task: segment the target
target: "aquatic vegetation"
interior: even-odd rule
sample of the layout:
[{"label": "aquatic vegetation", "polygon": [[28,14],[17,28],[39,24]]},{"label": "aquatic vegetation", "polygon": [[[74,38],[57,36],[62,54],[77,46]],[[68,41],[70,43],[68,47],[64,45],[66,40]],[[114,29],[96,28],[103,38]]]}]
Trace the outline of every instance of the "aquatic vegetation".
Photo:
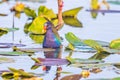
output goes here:
[{"label": "aquatic vegetation", "polygon": [[21,12],[24,11],[25,5],[22,3],[16,3],[11,9],[11,11]]},{"label": "aquatic vegetation", "polygon": [[[58,19],[57,18],[58,14],[55,14],[52,9],[50,9],[44,6],[40,6],[38,9],[38,14],[33,10],[29,8],[26,7],[24,10],[24,11],[27,16],[32,18],[33,19],[32,22],[33,23],[26,23],[25,27],[27,25],[28,27],[27,26],[28,30],[26,30],[35,34],[44,34],[45,32],[43,30],[43,26],[45,22],[47,22],[45,18],[44,20],[44,17],[48,18],[54,25],[55,27],[58,26]],[[82,25],[82,23],[77,20],[76,21],[76,17],[78,13],[83,7],[79,7],[77,8],[76,8],[64,11],[62,14],[63,19],[65,23],[66,24],[71,25],[74,26],[72,25],[79,27],[83,26]],[[73,23],[66,21],[66,18],[68,20],[69,18],[69,21],[72,20],[75,22],[71,22]],[[30,24],[28,25],[26,24]],[[34,27],[35,26],[37,27]],[[41,31],[38,31],[39,30]]]},{"label": "aquatic vegetation", "polygon": [[33,18],[32,24],[31,22],[30,24],[32,25],[28,25],[29,27],[28,26],[28,31],[33,33],[36,34],[44,34],[45,32],[43,28],[44,28],[44,23],[48,21],[43,17],[45,17],[51,20],[52,18],[56,18],[57,17],[56,14],[51,10],[53,9],[48,9],[48,8],[44,6],[40,6],[38,9],[38,16],[35,12],[35,11],[29,8],[25,8],[25,10],[24,10],[26,15]]},{"label": "aquatic vegetation", "polygon": [[[106,10],[107,10],[111,9],[110,8],[110,7],[107,1],[103,0],[100,2],[98,1],[100,0],[91,0],[90,9],[91,9],[90,13],[91,11],[92,18],[96,19],[95,18],[97,17],[98,13],[97,11],[101,10],[105,10],[105,9],[102,9],[103,6],[105,6]],[[104,16],[104,12],[102,12],[103,14]],[[87,11],[89,11],[88,9]]]},{"label": "aquatic vegetation", "polygon": [[31,73],[25,72],[25,71],[21,69],[17,69],[9,67],[10,72],[3,72],[2,74],[2,78],[5,79],[12,79],[16,80],[20,79],[25,80],[29,80],[33,79],[44,80],[42,78],[38,78]]},{"label": "aquatic vegetation", "polygon": [[114,0],[110,0],[106,2],[108,2],[108,3],[116,5],[120,5],[120,1],[118,0],[112,1]]},{"label": "aquatic vegetation", "polygon": [[[11,5],[11,8],[13,4],[12,15],[11,13],[13,22],[12,28],[10,28],[0,29],[2,35],[7,34],[7,35],[0,37],[0,53],[1,57],[0,58],[1,68],[0,72],[1,76],[0,78],[11,80],[15,79],[18,80],[43,80],[45,77],[45,80],[50,78],[50,80],[79,80],[82,78],[87,80],[92,79],[90,80],[94,80],[96,73],[100,79],[95,79],[98,80],[102,80],[103,75],[102,77],[98,75],[103,73],[106,74],[106,71],[111,71],[111,73],[108,72],[106,77],[109,77],[109,74],[114,73],[113,78],[115,75],[115,78],[110,79],[113,80],[119,80],[120,69],[120,65],[119,61],[114,58],[118,57],[119,53],[120,53],[119,46],[119,38],[114,40],[110,42],[105,42],[113,38],[113,34],[111,35],[115,28],[111,29],[112,26],[117,26],[120,24],[111,24],[115,22],[113,21],[112,21],[108,24],[106,24],[110,26],[104,26],[106,22],[107,21],[101,20],[102,19],[108,20],[109,22],[109,18],[115,19],[112,17],[115,15],[108,15],[103,18],[98,17],[100,18],[97,20],[91,20],[88,15],[84,10],[82,15],[80,14],[78,15],[79,11],[80,11],[84,8],[86,8],[86,6],[74,8],[74,3],[73,5],[69,4],[68,3],[68,0],[65,0],[65,6],[69,6],[66,8],[64,8],[66,11],[63,11],[62,16],[61,16],[64,22],[64,27],[58,28],[59,24],[58,19],[58,14],[56,14],[53,10],[57,8],[58,9],[62,9],[63,5],[63,1],[57,6],[61,8],[54,7],[56,8],[52,9],[48,9],[50,8],[49,1],[48,3],[44,3],[42,7],[41,3],[35,3],[29,2],[31,3],[21,0],[19,1],[22,2],[26,2],[24,3],[30,6],[28,7],[22,3],[23,4],[14,5],[13,2],[15,1],[8,1],[8,12],[10,8]],[[94,18],[100,13],[105,14],[103,13],[119,13],[120,11],[118,10],[106,10],[109,9],[105,0],[101,1],[103,2],[97,2],[100,0],[92,0],[90,7],[91,9],[87,10],[89,13],[90,11]],[[54,42],[47,42],[44,47],[46,48],[39,48],[42,46],[41,44],[46,42],[44,39],[46,35],[46,30],[50,28],[51,26],[51,32],[53,32],[55,36],[51,36],[52,38],[47,37],[49,41],[50,40]],[[2,21],[7,19],[11,16],[3,14],[0,14],[1,20],[1,25],[5,25],[10,26],[7,24],[12,22]],[[112,31],[106,32],[104,31],[102,32],[97,32],[102,34],[99,35],[94,33],[92,33],[96,30],[103,29],[107,30],[108,29],[109,31],[109,27]],[[21,17],[21,19],[14,19],[14,15],[20,17],[20,14],[17,14],[17,12],[21,13],[24,12],[23,16],[27,16],[27,20],[26,17]],[[78,17],[81,18],[81,16],[85,24],[85,28],[79,29],[84,26],[82,24],[78,19]],[[20,29],[16,28],[14,28],[14,20],[23,20],[19,22],[15,22],[15,25],[20,27]],[[82,36],[86,38],[90,36],[92,38],[90,39],[83,39],[79,37]],[[79,6],[84,3],[77,4],[79,3],[75,3],[75,6]],[[52,26],[47,24],[47,28],[46,26],[46,22],[52,24]],[[80,36],[77,36],[72,33],[73,32],[81,34],[76,34]],[[74,2],[83,2],[81,1],[73,1],[69,2],[69,3]],[[98,36],[101,40],[93,40],[93,38],[98,39]],[[58,35],[57,30],[61,31],[60,32],[60,36]],[[118,36],[120,36],[115,33],[114,37]],[[68,42],[68,46],[66,47],[67,41],[66,43],[66,39]],[[24,27],[23,29],[23,26],[24,23],[26,23]],[[19,45],[14,43],[19,42]],[[57,48],[59,49],[52,49],[54,48],[58,47]],[[4,6],[4,3],[0,5]],[[16,32],[13,32],[17,30],[20,30]],[[89,32],[83,32],[87,30]],[[67,52],[66,49],[70,49]],[[30,72],[25,72],[24,70],[28,71]],[[51,7],[55,6],[56,5],[52,5]],[[62,47],[59,45],[63,44]],[[68,8],[71,10],[66,10]],[[114,32],[120,32],[118,31],[120,30],[116,31]],[[108,35],[106,38],[106,33]],[[59,44],[56,46],[57,42]],[[12,64],[8,62],[10,62],[11,60]],[[105,7],[105,10],[102,9]],[[96,27],[91,27],[91,26],[95,26]],[[63,40],[63,43],[60,42]],[[90,29],[89,31],[86,29]],[[94,30],[94,31],[90,31],[90,30]],[[102,40],[106,40],[104,41],[100,41]],[[15,68],[11,68],[11,67],[15,67]],[[20,68],[18,69],[14,69],[16,68]],[[101,35],[105,34],[104,36]],[[115,23],[117,23],[116,20]],[[13,33],[8,33],[11,32]],[[11,39],[12,36],[12,41]]]},{"label": "aquatic vegetation", "polygon": [[120,39],[114,39],[116,40],[112,40],[110,43],[110,48],[115,49],[120,49]]},{"label": "aquatic vegetation", "polygon": [[83,7],[79,7],[77,8],[71,9],[63,12],[62,15],[64,17],[71,17],[76,18],[79,11],[83,9]]},{"label": "aquatic vegetation", "polygon": [[[72,33],[71,32],[67,32],[69,33],[65,34],[65,37],[67,40],[71,45],[70,45],[66,48],[72,49],[72,50],[75,49],[76,46],[83,46],[81,47],[89,46],[89,48],[92,48],[96,50],[97,50],[98,53],[102,52],[105,53],[103,52],[110,53],[119,53],[120,51],[115,49],[104,48],[104,47],[108,47],[112,45],[112,42],[109,46],[109,43],[97,40],[87,39],[83,39],[85,40],[80,39]],[[117,41],[114,43],[118,42],[116,45],[118,48],[119,46],[119,42],[120,41]],[[119,40],[119,39],[118,38],[118,40]],[[114,45],[113,44],[113,46],[114,46]],[[71,48],[69,48],[69,47],[70,47]],[[91,50],[92,50],[93,49],[91,49]],[[117,46],[117,45],[118,45],[118,46]]]}]

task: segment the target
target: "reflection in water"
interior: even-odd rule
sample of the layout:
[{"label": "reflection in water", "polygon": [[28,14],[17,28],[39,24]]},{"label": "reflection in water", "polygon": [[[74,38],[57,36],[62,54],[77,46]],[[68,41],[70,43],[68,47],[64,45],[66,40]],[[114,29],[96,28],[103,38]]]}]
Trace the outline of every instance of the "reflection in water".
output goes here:
[{"label": "reflection in water", "polygon": [[[110,7],[107,1],[105,0],[100,1],[98,0],[91,0],[90,7],[91,5],[91,10],[109,10],[110,8]],[[91,11],[91,15],[93,19],[94,18],[95,20],[96,16],[97,18],[98,12]],[[103,15],[106,15],[104,14],[106,13],[102,12]],[[102,9],[104,7],[107,9]]]},{"label": "reflection in water", "polygon": [[52,80],[59,80],[60,75],[61,76],[60,72],[62,69],[62,67],[61,66],[57,66],[56,73],[55,75],[57,76]]},{"label": "reflection in water", "polygon": [[[45,58],[61,58],[61,54],[62,48],[56,48],[55,51],[44,51],[44,54]],[[44,70],[48,73],[51,68],[51,66],[46,66],[46,70]]]}]

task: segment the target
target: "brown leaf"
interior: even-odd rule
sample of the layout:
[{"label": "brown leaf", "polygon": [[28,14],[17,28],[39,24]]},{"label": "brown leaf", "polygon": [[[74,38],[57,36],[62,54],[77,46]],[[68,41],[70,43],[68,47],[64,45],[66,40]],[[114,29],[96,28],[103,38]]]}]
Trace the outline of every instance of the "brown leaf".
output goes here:
[{"label": "brown leaf", "polygon": [[59,80],[79,80],[83,77],[79,74],[76,74],[72,75],[66,76]]}]

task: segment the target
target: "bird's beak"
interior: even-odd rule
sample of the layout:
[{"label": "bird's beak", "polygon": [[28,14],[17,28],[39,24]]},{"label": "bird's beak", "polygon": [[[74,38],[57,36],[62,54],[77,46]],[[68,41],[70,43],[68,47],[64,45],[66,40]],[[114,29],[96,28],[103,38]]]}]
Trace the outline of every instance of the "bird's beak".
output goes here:
[{"label": "bird's beak", "polygon": [[47,26],[44,26],[43,30],[44,34],[45,32],[46,34]]},{"label": "bird's beak", "polygon": [[42,66],[42,70],[45,71],[46,71],[46,66]]}]

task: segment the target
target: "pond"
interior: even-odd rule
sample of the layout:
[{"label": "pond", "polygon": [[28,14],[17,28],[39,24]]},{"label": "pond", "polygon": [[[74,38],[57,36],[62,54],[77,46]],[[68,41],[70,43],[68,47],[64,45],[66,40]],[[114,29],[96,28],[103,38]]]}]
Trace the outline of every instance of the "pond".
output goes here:
[{"label": "pond", "polygon": [[[90,9],[90,0],[64,0],[64,4],[63,11],[68,10],[79,7],[83,6],[83,9],[78,13],[77,18],[82,25],[82,27],[78,27],[67,25],[69,24],[64,24],[64,26],[58,31],[60,35],[63,39],[62,44],[63,44],[63,48],[60,52],[60,54],[56,53],[53,51],[47,52],[46,50],[45,52],[42,50],[34,53],[36,54],[32,55],[33,58],[39,58],[37,57],[44,58],[48,57],[52,58],[56,58],[57,54],[60,58],[64,59],[68,56],[71,51],[66,51],[65,48],[68,44],[68,42],[65,37],[65,33],[66,34],[69,32],[71,32],[75,34],[78,38],[83,39],[90,39],[103,41],[107,42],[111,42],[112,40],[117,39],[120,37],[119,33],[120,29],[119,24],[120,26],[120,13],[104,13],[106,14],[98,13],[98,14],[96,18],[92,18],[91,13],[85,10]],[[43,78],[43,80],[61,80],[63,77],[76,74],[81,74],[81,72],[85,69],[83,68],[73,66],[69,66],[68,64],[59,65],[49,66],[47,66],[48,71],[47,69],[45,72],[44,67],[46,66],[41,66],[33,71],[31,68],[35,63],[36,62],[32,60],[30,56],[24,55],[16,56],[4,55],[0,55],[0,57],[4,57],[13,59],[15,61],[12,61],[8,63],[1,63],[0,66],[0,71],[4,70],[8,70],[8,67],[11,67],[17,69],[22,69],[26,71],[27,72],[32,72],[38,74],[39,77]],[[21,17],[19,18],[14,17],[14,27],[19,28],[19,30],[11,32],[8,33],[1,36],[0,39],[0,43],[7,43],[22,44],[27,45],[19,48],[42,48],[42,44],[40,44],[36,43],[35,38],[31,37],[33,36],[29,34],[25,34],[24,29],[24,27],[27,21],[28,17],[23,13],[21,13]],[[78,80],[96,80],[101,78],[110,80],[111,79],[116,77],[120,77],[120,69],[114,66],[109,65],[99,68],[103,71],[96,73],[90,72],[90,74],[88,78],[82,78]],[[8,2],[10,3],[4,3],[0,4],[0,9],[2,14],[3,13],[8,14],[8,16],[2,17],[4,16],[0,16],[0,27],[4,27],[11,28],[13,27],[13,12],[10,12],[10,8],[16,4],[16,2],[12,1]],[[36,10],[40,5],[44,5],[49,8],[53,9],[54,12],[57,13],[57,0],[51,0],[53,1],[48,0],[44,3],[32,2],[21,1],[21,2],[30,7]],[[95,55],[96,52],[89,52],[73,51],[72,58],[88,59],[89,58],[94,55]],[[120,54],[111,54],[102,59],[107,63],[119,63]],[[120,8],[120,6],[118,5],[110,4],[110,9],[113,10],[119,10]],[[12,52],[12,48],[11,47],[9,48],[0,48],[1,53],[2,52],[5,51]],[[55,74],[59,71],[57,71],[59,68],[62,69],[63,73]],[[2,80],[2,78],[0,78],[0,80]]]}]

